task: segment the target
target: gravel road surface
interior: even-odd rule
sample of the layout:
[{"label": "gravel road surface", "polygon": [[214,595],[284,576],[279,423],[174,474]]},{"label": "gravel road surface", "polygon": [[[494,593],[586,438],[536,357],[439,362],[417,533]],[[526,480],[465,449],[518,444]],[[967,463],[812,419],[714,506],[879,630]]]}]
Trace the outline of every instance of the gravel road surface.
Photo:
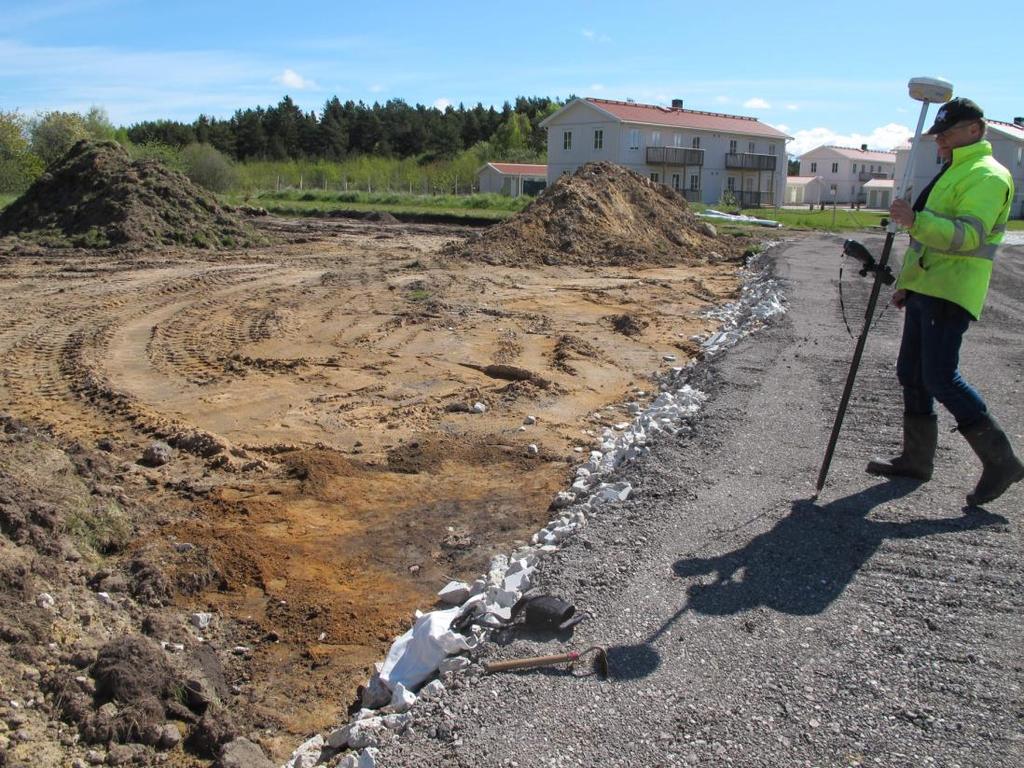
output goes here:
[{"label": "gravel road surface", "polygon": [[[964,496],[977,479],[978,463],[943,411],[935,477],[931,482],[887,481],[863,473],[866,459],[898,449],[902,403],[893,371],[902,319],[898,310],[887,310],[872,332],[826,488],[817,502],[810,499],[854,346],[844,327],[836,294],[841,238],[815,235],[776,246],[770,264],[785,286],[789,312],[697,373],[694,384],[711,395],[693,435],[662,444],[623,474],[637,488],[630,500],[596,516],[584,532],[542,563],[543,586],[593,614],[570,637],[511,631],[482,647],[478,660],[520,657],[599,645],[608,647],[611,675],[604,680],[586,665],[481,676],[479,667],[447,679],[448,691],[439,701],[418,703],[412,731],[381,746],[378,766],[944,766],[1015,767],[1024,764],[1022,507],[1024,488],[1018,486],[984,510],[964,510]],[[1024,341],[1024,246],[1002,251],[985,315],[967,334],[961,365],[1020,450],[1024,448]],[[854,331],[859,331],[868,284],[848,267],[842,283]],[[877,255],[883,238],[868,235],[862,239]]]}]

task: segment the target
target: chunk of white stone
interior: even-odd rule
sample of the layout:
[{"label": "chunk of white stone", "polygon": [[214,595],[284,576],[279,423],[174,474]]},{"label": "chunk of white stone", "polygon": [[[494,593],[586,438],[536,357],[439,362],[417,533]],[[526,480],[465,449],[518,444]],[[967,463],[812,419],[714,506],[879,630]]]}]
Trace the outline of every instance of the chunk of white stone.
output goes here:
[{"label": "chunk of white stone", "polygon": [[484,403],[480,402],[476,402],[472,407],[472,412],[480,414],[487,412],[487,407]]},{"label": "chunk of white stone", "polygon": [[601,504],[625,501],[631,493],[632,487],[630,483],[626,482],[617,482],[615,483],[602,484],[594,495],[590,498],[589,502],[593,507]]},{"label": "chunk of white stone", "polygon": [[322,735],[319,734],[309,739],[301,745],[293,752],[291,757],[284,768],[313,768],[319,761],[325,745],[325,741]]},{"label": "chunk of white stone", "polygon": [[439,664],[438,671],[442,673],[460,671],[470,666],[472,661],[463,656],[454,656],[444,660]]},{"label": "chunk of white stone", "polygon": [[527,455],[535,456],[539,454],[539,447],[535,444],[529,444],[526,449]]},{"label": "chunk of white stone", "polygon": [[378,709],[389,704],[391,697],[391,691],[382,679],[380,678],[379,671],[375,671],[366,685],[363,690],[362,697],[362,706],[369,709]]},{"label": "chunk of white stone", "polygon": [[445,686],[438,680],[433,680],[421,689],[419,695],[425,700],[434,700],[440,698],[445,692]]},{"label": "chunk of white stone", "polygon": [[507,575],[504,581],[504,589],[513,593],[521,593],[527,591],[530,587],[533,569],[523,569]]},{"label": "chunk of white stone", "polygon": [[537,423],[537,419],[534,415],[529,415],[524,418],[523,425],[533,425]]},{"label": "chunk of white stone", "polygon": [[53,608],[55,604],[55,599],[48,593],[44,592],[36,596],[35,603],[41,608],[49,610]]},{"label": "chunk of white stone", "polygon": [[470,595],[470,585],[460,581],[451,581],[437,593],[440,600],[449,605],[461,605]]},{"label": "chunk of white stone", "polygon": [[114,604],[114,600],[108,592],[97,592],[97,598],[100,603],[104,604],[109,606]]},{"label": "chunk of white stone", "polygon": [[399,714],[406,712],[416,703],[417,697],[414,693],[410,691],[401,683],[396,683],[389,706],[392,712]]},{"label": "chunk of white stone", "polygon": [[360,749],[370,746],[376,746],[379,742],[380,731],[384,728],[382,717],[371,717],[366,719],[356,721],[333,731],[329,734],[326,740],[327,745],[334,749],[338,749],[346,746],[353,749]]},{"label": "chunk of white stone", "polygon": [[212,613],[205,612],[192,613],[190,619],[192,624],[199,629],[206,629],[209,625],[212,619]]}]

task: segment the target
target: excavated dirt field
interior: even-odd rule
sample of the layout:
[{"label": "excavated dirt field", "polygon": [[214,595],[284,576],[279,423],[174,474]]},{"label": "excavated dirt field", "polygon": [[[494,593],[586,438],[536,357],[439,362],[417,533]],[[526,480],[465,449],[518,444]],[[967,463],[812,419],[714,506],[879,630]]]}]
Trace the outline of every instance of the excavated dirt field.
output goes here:
[{"label": "excavated dirt field", "polygon": [[[702,311],[737,294],[743,242],[723,242],[718,257],[650,267],[531,264],[528,269],[457,256],[451,242],[480,236],[454,227],[332,220],[296,222],[265,218],[258,227],[275,246],[228,252],[175,249],[132,255],[0,241],[0,513],[3,699],[20,700],[20,709],[0,708],[11,732],[0,734],[10,764],[66,764],[106,737],[160,746],[160,759],[183,765],[201,764],[234,735],[246,735],[279,760],[303,737],[342,719],[374,663],[448,579],[476,577],[491,557],[526,539],[548,520],[547,506],[604,427],[629,419],[623,404],[653,391],[652,375],[697,352],[691,337],[714,329]],[[109,646],[111,640],[139,635],[162,641],[175,671],[134,687],[149,690],[140,711],[166,712],[189,751],[118,711],[93,712],[106,699],[122,704],[97,676],[104,659],[144,659],[149,651]],[[197,611],[213,614],[207,627],[188,622]]]}]

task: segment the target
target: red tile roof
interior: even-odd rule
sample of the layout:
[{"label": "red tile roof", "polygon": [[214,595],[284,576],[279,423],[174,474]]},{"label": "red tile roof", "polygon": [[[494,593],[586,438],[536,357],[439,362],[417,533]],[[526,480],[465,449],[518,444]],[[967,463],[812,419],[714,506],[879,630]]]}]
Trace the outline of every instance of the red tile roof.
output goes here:
[{"label": "red tile roof", "polygon": [[623,121],[667,126],[686,129],[761,136],[769,138],[784,139],[792,138],[784,133],[766,124],[762,123],[755,118],[685,109],[677,109],[661,106],[592,98],[587,98],[583,100]]},{"label": "red tile roof", "polygon": [[513,175],[546,176],[548,166],[541,164],[493,163],[487,163],[502,174]]}]

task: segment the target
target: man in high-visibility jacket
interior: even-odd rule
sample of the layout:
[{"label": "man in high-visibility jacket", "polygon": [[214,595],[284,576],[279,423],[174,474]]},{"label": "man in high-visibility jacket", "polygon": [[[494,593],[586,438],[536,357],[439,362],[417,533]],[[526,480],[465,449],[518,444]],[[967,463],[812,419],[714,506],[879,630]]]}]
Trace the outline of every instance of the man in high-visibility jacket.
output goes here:
[{"label": "man in high-visibility jacket", "polygon": [[933,400],[938,400],[956,418],[957,426],[983,464],[982,475],[973,492],[967,495],[968,505],[980,505],[998,498],[1014,483],[1024,478],[1024,466],[1015,454],[1007,436],[992,417],[979,393],[965,381],[958,370],[961,339],[972,321],[981,317],[998,245],[1002,240],[1014,194],[1011,174],[993,158],[982,110],[971,99],[957,98],[942,105],[928,134],[933,135],[944,167],[933,181],[924,189],[913,206],[900,198],[890,206],[892,221],[909,229],[911,240],[892,302],[907,311],[896,372],[904,393],[904,442],[902,454],[888,461],[870,461],[866,470],[874,474],[906,476],[928,481],[932,476],[937,438],[937,422]]}]

